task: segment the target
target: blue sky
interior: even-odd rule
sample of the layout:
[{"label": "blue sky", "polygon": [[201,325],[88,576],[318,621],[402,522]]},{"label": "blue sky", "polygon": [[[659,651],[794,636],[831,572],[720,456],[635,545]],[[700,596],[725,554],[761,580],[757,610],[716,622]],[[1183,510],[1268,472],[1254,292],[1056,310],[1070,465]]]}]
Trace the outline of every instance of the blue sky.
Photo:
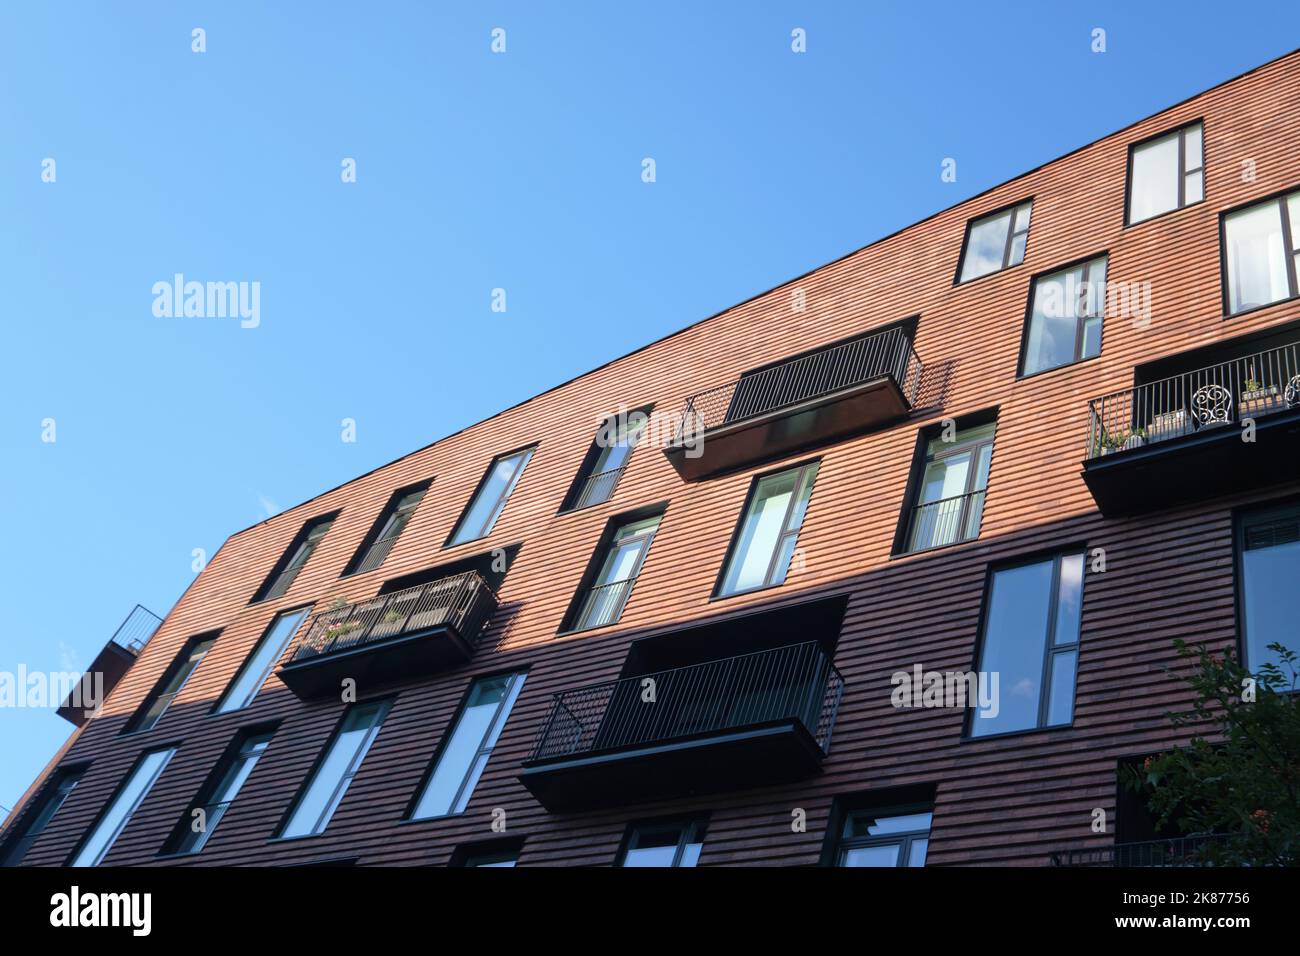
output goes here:
[{"label": "blue sky", "polygon": [[[0,403],[0,568],[6,625],[0,631],[0,671],[83,669],[136,601],[165,614],[192,579],[192,549],[213,552],[232,532],[1287,51],[1300,35],[1300,6],[1189,2],[1173,7],[1129,3],[652,3],[79,3],[63,1],[0,8],[0,281],[5,303]],[[156,318],[151,287],[179,272],[192,279],[260,282],[260,326],[243,329],[235,318]],[[11,805],[71,730],[50,710],[0,709],[0,804]],[[793,28],[807,30],[807,53],[790,52]],[[357,183],[340,182],[343,158],[356,159]],[[492,289],[506,289],[508,312],[490,311]],[[357,442],[340,441],[341,419],[356,419]],[[940,181],[943,158],[957,159],[957,182]],[[191,52],[192,28],[206,29],[207,52]],[[506,29],[506,53],[489,50],[494,27]],[[642,158],[656,160],[657,182],[641,182]],[[1093,28],[1106,29],[1106,53],[1091,52]],[[55,182],[41,182],[44,159],[55,159]],[[46,418],[55,419],[56,442],[41,441]]]}]

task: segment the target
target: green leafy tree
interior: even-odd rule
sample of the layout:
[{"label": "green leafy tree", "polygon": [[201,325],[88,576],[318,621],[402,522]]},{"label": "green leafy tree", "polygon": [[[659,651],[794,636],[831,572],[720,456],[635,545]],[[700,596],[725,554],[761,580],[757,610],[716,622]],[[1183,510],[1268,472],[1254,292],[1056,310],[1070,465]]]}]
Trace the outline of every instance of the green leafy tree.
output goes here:
[{"label": "green leafy tree", "polygon": [[1191,854],[1182,861],[1213,865],[1300,865],[1300,696],[1297,692],[1297,655],[1280,644],[1269,645],[1279,662],[1263,664],[1253,675],[1229,652],[1220,657],[1180,640],[1174,642],[1180,656],[1196,663],[1190,675],[1183,678],[1196,694],[1191,710],[1168,715],[1176,728],[1194,734],[1187,746],[1146,758],[1141,767],[1128,770],[1126,784],[1144,794],[1162,829],[1175,825],[1187,835],[1215,834],[1214,838],[1191,842]]}]

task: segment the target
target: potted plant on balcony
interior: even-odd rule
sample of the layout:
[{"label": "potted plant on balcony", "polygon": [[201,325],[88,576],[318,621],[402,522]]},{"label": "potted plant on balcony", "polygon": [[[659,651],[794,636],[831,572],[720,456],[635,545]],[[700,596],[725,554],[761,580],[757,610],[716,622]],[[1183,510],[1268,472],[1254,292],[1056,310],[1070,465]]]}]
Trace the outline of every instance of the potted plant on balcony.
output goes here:
[{"label": "potted plant on balcony", "polygon": [[1145,433],[1143,429],[1131,430],[1127,428],[1114,431],[1103,431],[1099,439],[1099,450],[1101,455],[1105,455],[1115,452],[1140,447],[1145,444]]},{"label": "potted plant on balcony", "polygon": [[1240,404],[1241,414],[1246,417],[1251,417],[1261,414],[1266,414],[1282,407],[1283,402],[1279,388],[1275,385],[1265,386],[1252,376],[1247,379],[1245,387],[1240,396]]}]

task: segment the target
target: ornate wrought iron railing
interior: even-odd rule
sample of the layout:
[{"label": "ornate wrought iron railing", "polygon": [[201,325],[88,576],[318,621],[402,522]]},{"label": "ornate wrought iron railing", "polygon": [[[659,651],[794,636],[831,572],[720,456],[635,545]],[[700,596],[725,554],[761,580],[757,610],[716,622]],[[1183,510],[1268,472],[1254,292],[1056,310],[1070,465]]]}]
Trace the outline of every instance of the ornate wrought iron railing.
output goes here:
[{"label": "ornate wrought iron railing", "polygon": [[537,738],[531,760],[539,760],[673,740],[790,719],[801,721],[825,754],[828,750],[843,688],[842,678],[819,643],[807,642],[574,689],[557,694]]},{"label": "ornate wrought iron railing", "polygon": [[1051,863],[1055,866],[1088,867],[1189,867],[1210,865],[1209,855],[1212,848],[1227,839],[1224,835],[1206,834],[1168,839],[1115,844],[1107,846],[1059,851],[1051,854]]},{"label": "ornate wrought iron railing", "polygon": [[461,639],[473,646],[497,606],[496,594],[476,571],[467,571],[423,585],[389,593],[349,605],[329,608],[315,615],[306,626],[292,659],[294,663],[317,656],[392,639],[443,626],[453,627]]},{"label": "ornate wrought iron railing", "polygon": [[745,374],[735,381],[691,396],[686,400],[677,425],[675,440],[680,445],[688,437],[719,426],[733,424],[836,393],[887,376],[893,379],[909,404],[914,403],[921,378],[922,365],[913,348],[911,338],[903,328],[896,327],[864,336]]},{"label": "ornate wrought iron railing", "polygon": [[1089,400],[1090,419],[1086,459],[1091,459],[1253,419],[1300,406],[1300,343],[1294,343]]}]

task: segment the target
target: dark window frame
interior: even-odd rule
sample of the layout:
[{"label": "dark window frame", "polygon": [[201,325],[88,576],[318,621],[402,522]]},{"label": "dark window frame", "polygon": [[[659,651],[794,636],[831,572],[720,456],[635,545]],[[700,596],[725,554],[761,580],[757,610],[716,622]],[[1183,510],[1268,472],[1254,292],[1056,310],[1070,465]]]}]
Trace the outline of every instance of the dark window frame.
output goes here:
[{"label": "dark window frame", "polygon": [[836,867],[838,863],[840,839],[847,821],[853,814],[870,811],[880,812],[911,806],[933,813],[937,811],[938,787],[931,783],[919,783],[892,787],[872,789],[836,795],[832,801],[826,824],[818,865],[822,867]]},{"label": "dark window frame", "polygon": [[[186,641],[124,726],[120,734],[122,736],[148,732],[156,728],[168,711],[175,699],[193,677],[204,659],[212,650],[222,631],[218,629],[193,636]],[[174,691],[164,692],[163,688],[167,687],[183,670],[198,647],[206,642],[207,646],[199,660],[184,677]],[[164,696],[169,696],[167,703],[147,728],[140,726],[156,702]]]},{"label": "dark window frame", "polygon": [[[665,501],[612,516],[608,519],[581,577],[577,588],[561,620],[557,636],[580,633],[614,625],[620,620],[645,564],[654,539],[662,530],[662,521],[669,504]],[[605,561],[619,529],[629,524],[658,516],[661,524],[649,533],[650,540],[640,557],[634,574],[628,579],[631,583],[616,617],[612,620],[603,624],[581,628],[577,627],[588,596]]]},{"label": "dark window frame", "polygon": [[[1205,149],[1206,148],[1204,117],[1198,117],[1129,144],[1126,161],[1124,227],[1128,228],[1140,226],[1179,211],[1205,202],[1207,193]],[[1179,134],[1178,141],[1178,204],[1173,208],[1136,221],[1132,219],[1133,160],[1137,151],[1175,133]],[[1200,165],[1191,169],[1186,168],[1186,134],[1193,126],[1201,126],[1201,150]],[[1202,180],[1201,199],[1190,203],[1185,200],[1187,176],[1200,171]]]},{"label": "dark window frame", "polygon": [[457,845],[453,851],[447,865],[453,868],[474,868],[484,865],[475,861],[492,857],[512,857],[516,867],[527,838],[519,836],[492,839]]},{"label": "dark window frame", "polygon": [[[933,830],[934,803],[916,802],[910,804],[868,805],[844,811],[837,825],[834,851],[831,866],[841,868],[842,860],[846,850],[884,846],[902,842],[895,868],[912,869],[909,862],[913,843],[922,837],[927,843],[927,864],[929,855],[928,846]],[[908,815],[927,812],[931,817],[930,826],[925,830],[902,831],[866,837],[846,837],[843,832],[849,821],[860,814],[880,818]]]},{"label": "dark window frame", "polygon": [[[391,494],[342,572],[340,578],[379,570],[387,560],[392,550],[410,525],[427,497],[434,480],[430,478],[397,489]],[[368,559],[372,549],[382,541],[380,536],[396,513],[399,505],[407,497],[419,491],[424,495],[411,510],[406,522],[397,534],[383,539],[392,543],[377,565],[362,571],[358,569]]]},{"label": "dark window frame", "polygon": [[1246,576],[1244,558],[1246,550],[1245,544],[1246,526],[1252,520],[1271,515],[1294,514],[1300,520],[1300,496],[1290,495],[1266,502],[1254,503],[1234,509],[1232,513],[1233,531],[1234,604],[1237,658],[1247,670],[1253,666],[1250,660],[1247,610],[1245,600],[1245,582]]},{"label": "dark window frame", "polygon": [[633,839],[643,828],[680,827],[680,833],[672,862],[666,868],[681,868],[680,863],[687,845],[694,842],[701,843],[701,855],[703,855],[703,846],[707,838],[711,814],[704,812],[635,820],[627,823],[612,866],[624,869],[628,853],[635,848],[631,845]]},{"label": "dark window frame", "polygon": [[[1096,355],[1077,358],[1065,363],[1033,371],[1026,371],[1026,365],[1036,292],[1039,281],[1055,274],[1065,272],[1099,259],[1106,259],[1106,285],[1110,283],[1110,250],[1106,249],[1036,273],[1031,276],[1022,326],[1021,342],[1016,377],[1017,381],[1068,369],[1083,363],[1098,359],[1103,355],[1105,344],[1106,303],[1104,292],[1101,311],[1102,327],[1099,337],[1098,348]],[[1076,357],[1081,351],[1085,321],[1090,317],[1076,317],[1075,353]],[[1089,281],[1085,270],[1085,282]]]},{"label": "dark window frame", "polygon": [[[1016,202],[1010,203],[967,220],[953,281],[953,287],[967,286],[980,280],[1000,274],[1023,265],[1024,258],[1028,256],[1028,235],[1033,226],[1033,212],[1034,196],[1031,195]],[[965,280],[961,278],[968,250],[972,230],[979,224],[1009,212],[1011,216],[1008,225],[1008,231],[1004,246],[1002,265],[999,269]],[[1030,207],[1030,226],[1023,230],[1025,238],[1025,251],[1020,262],[1010,265],[1009,261],[1015,237],[1022,233],[1015,229],[1015,210],[1027,203]]]},{"label": "dark window frame", "polygon": [[[1300,250],[1296,237],[1292,235],[1287,207],[1287,199],[1292,196],[1300,196],[1300,185],[1294,185],[1287,189],[1250,200],[1220,212],[1219,223],[1221,300],[1224,321],[1233,320],[1269,308],[1275,307],[1300,298],[1300,272],[1296,265],[1296,257]],[[1231,311],[1231,293],[1228,266],[1226,224],[1229,216],[1271,203],[1277,203],[1280,207],[1281,230],[1291,295],[1272,302],[1251,306],[1236,312]]]},{"label": "dark window frame", "polygon": [[[294,639],[303,625],[311,616],[312,602],[293,606],[277,611],[266,625],[258,639],[252,646],[213,704],[208,716],[217,716],[228,713],[236,713],[251,707],[281,659],[292,648]],[[241,706],[224,709],[223,705],[227,698],[250,665],[257,652],[268,638],[281,618],[294,614],[302,611],[302,618],[288,636],[284,645],[274,657],[270,658],[260,680],[251,694]]]},{"label": "dark window frame", "polygon": [[764,578],[765,583],[759,586],[727,592],[723,590],[729,568],[760,483],[763,479],[792,471],[802,472],[810,467],[816,466],[818,471],[813,480],[804,521],[796,533],[796,538],[803,533],[807,512],[811,512],[813,497],[816,492],[817,479],[821,474],[822,456],[785,465],[756,474],[751,478],[744,502],[734,527],[710,596],[710,601],[724,600],[781,586],[786,581],[771,583],[773,567],[782,550],[781,542],[789,533],[789,521],[795,506],[802,475],[796,478],[795,487],[782,524],[782,530],[772,554],[769,559],[768,570]]},{"label": "dark window frame", "polygon": [[[627,411],[606,416],[602,422],[556,514],[567,514],[604,504],[614,497],[618,486],[643,438],[655,405],[651,403]],[[638,433],[635,439],[630,445],[623,465],[618,469],[619,473],[610,487],[606,496],[598,501],[585,501],[585,492],[587,484],[601,473],[591,472],[604,449],[599,442],[600,435],[609,427],[611,421],[615,421],[622,415],[628,418],[638,414],[646,416],[646,425]]]},{"label": "dark window frame", "polygon": [[[18,867],[39,838],[57,818],[60,811],[77,788],[92,762],[85,760],[58,767],[48,777],[40,789],[11,822],[0,840],[0,868]],[[46,817],[38,829],[32,829],[42,816]],[[56,799],[57,803],[46,816],[46,811]],[[71,784],[62,789],[69,780]]]},{"label": "dark window frame", "polygon": [[[442,546],[443,550],[466,545],[488,538],[494,531],[518,485],[524,471],[531,463],[540,445],[538,441],[495,455],[489,462]],[[529,456],[514,477],[505,493],[499,497],[495,517],[486,532],[478,536],[460,541],[456,540],[463,525],[488,482],[498,462],[524,453],[530,452]]]},{"label": "dark window frame", "polygon": [[[248,603],[252,605],[284,597],[291,588],[296,578],[315,555],[324,539],[343,510],[338,509],[306,520],[300,528]],[[292,575],[278,594],[270,596],[277,586],[282,575],[289,571],[289,566],[299,551],[308,541],[314,530],[322,524],[327,524],[326,528],[303,561],[292,570]]]},{"label": "dark window frame", "polygon": [[141,795],[138,801],[127,813],[119,829],[104,849],[103,856],[93,866],[99,866],[106,859],[168,768],[181,747],[180,740],[147,748],[137,756],[74,845],[64,862],[64,867],[71,867],[109,813],[146,760],[155,753],[170,751],[153,780]]}]

